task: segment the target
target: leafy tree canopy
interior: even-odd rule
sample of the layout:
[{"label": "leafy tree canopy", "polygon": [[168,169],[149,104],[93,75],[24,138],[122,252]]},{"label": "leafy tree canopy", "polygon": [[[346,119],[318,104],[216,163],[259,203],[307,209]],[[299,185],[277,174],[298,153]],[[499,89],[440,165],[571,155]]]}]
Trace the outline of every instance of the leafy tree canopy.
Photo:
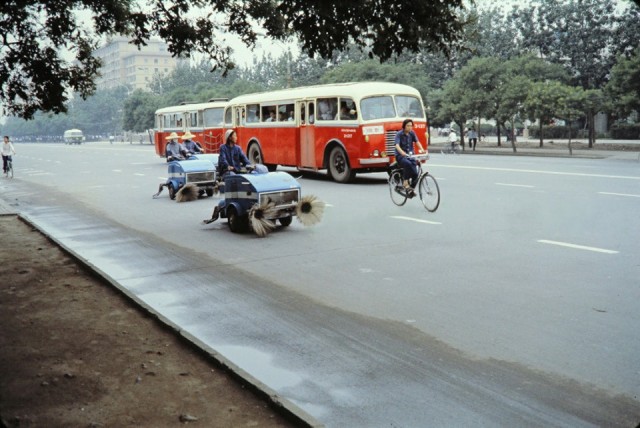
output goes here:
[{"label": "leafy tree canopy", "polygon": [[[0,91],[4,113],[31,119],[37,110],[57,113],[66,111],[70,92],[76,92],[84,99],[95,91],[94,79],[99,71],[99,60],[91,55],[101,36],[123,35],[131,38],[138,47],[155,35],[168,42],[168,51],[175,56],[188,57],[197,52],[204,54],[215,69],[232,70],[231,49],[225,42],[224,35],[237,35],[247,46],[254,47],[257,36],[255,22],[263,27],[268,38],[281,39],[297,35],[306,53],[329,58],[336,49],[342,50],[353,43],[372,56],[385,60],[405,50],[416,51],[425,46],[447,52],[460,41],[462,0],[425,0],[418,2],[407,0],[384,2],[368,0],[287,0],[176,0],[169,2],[158,0],[135,1],[131,0],[103,1],[99,0],[0,1],[0,31],[3,35],[0,51]],[[60,53],[66,50],[72,53],[75,61],[71,63],[64,60]],[[92,18],[89,22],[82,21],[75,11],[88,12]]]},{"label": "leafy tree canopy", "polygon": [[629,114],[632,110],[640,111],[640,48],[638,48],[633,55],[628,58],[620,57],[618,63],[612,68],[611,79],[606,87],[606,91],[609,96],[614,107],[621,114]]}]

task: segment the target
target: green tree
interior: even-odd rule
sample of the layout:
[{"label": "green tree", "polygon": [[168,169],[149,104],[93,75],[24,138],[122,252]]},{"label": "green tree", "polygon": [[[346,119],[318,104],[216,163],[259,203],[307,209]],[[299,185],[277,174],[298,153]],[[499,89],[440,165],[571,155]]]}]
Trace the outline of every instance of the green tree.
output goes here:
[{"label": "green tree", "polygon": [[461,134],[465,124],[473,114],[470,110],[465,98],[465,89],[464,82],[454,77],[446,82],[442,89],[433,93],[432,98],[432,103],[434,112],[433,123],[438,123],[447,124],[453,122],[457,125],[460,131],[460,138],[464,149],[464,136]]},{"label": "green tree", "polygon": [[357,81],[380,81],[400,83],[414,87],[421,93],[423,100],[427,100],[433,88],[429,81],[427,76],[419,72],[419,68],[415,65],[410,63],[402,63],[398,64],[388,63],[382,64],[373,60],[367,60],[362,62],[341,64],[325,72],[320,79],[320,83],[339,83]]},{"label": "green tree", "polygon": [[613,107],[619,115],[623,116],[627,115],[633,111],[640,111],[640,47],[634,51],[634,53],[628,58],[621,56],[611,72],[611,78],[606,87],[606,93]]},{"label": "green tree", "polygon": [[135,90],[126,100],[123,107],[124,111],[123,118],[124,116],[123,126],[124,130],[136,132],[143,132],[148,130],[154,128],[155,111],[162,106],[159,97],[148,92],[140,90]]},{"label": "green tree", "polygon": [[[586,90],[593,89],[603,89],[618,55],[638,46],[637,36],[640,32],[640,12],[636,6],[629,5],[622,10],[617,9],[615,0],[535,0],[522,9],[515,8],[510,17],[518,23],[519,33],[516,41],[524,49],[532,50],[551,62],[563,65],[569,72],[575,84]],[[595,143],[595,130],[589,128],[589,147]],[[594,125],[594,117],[586,118],[590,127]]]},{"label": "green tree", "polygon": [[[222,35],[237,35],[247,46],[254,47],[257,39],[256,21],[261,24],[269,38],[280,40],[297,35],[306,53],[328,58],[337,50],[353,45],[384,61],[406,50],[417,52],[423,46],[447,52],[460,42],[463,23],[460,17],[463,6],[462,0],[443,2],[439,0],[379,2],[367,0],[339,1],[294,0],[290,1],[241,0],[175,0],[171,2],[160,0],[135,1],[48,0],[27,2],[5,1],[0,3],[0,31],[3,35],[0,51],[0,92],[4,113],[30,118],[39,110],[57,113],[66,111],[70,92],[84,99],[95,91],[95,79],[99,70],[99,60],[91,55],[101,36],[123,35],[131,38],[138,47],[156,35],[167,42],[169,52],[176,57],[188,57],[202,52],[214,69],[219,67],[226,71],[232,69],[231,49]],[[62,57],[65,50],[70,52],[74,60],[66,62]],[[78,9],[90,14],[91,20],[78,17]]]},{"label": "green tree", "polygon": [[540,130],[540,142],[539,146],[543,148],[543,128],[544,124],[549,122],[562,107],[565,85],[556,81],[534,82],[529,91],[523,107],[528,114],[531,120],[538,119]]},{"label": "green tree", "polygon": [[[529,78],[522,75],[511,75],[498,90],[496,97],[496,107],[495,116],[498,127],[498,145],[500,145],[500,126],[506,127],[507,122],[510,122],[511,135],[515,135],[515,120],[523,115],[525,102],[534,82]],[[511,141],[513,152],[517,151],[514,137]]]},{"label": "green tree", "polygon": [[572,122],[577,118],[585,115],[584,107],[585,105],[585,91],[580,87],[574,87],[563,85],[560,89],[561,95],[559,102],[558,110],[556,112],[557,117],[565,119],[568,125],[569,130],[568,149],[570,154],[572,154]]}]

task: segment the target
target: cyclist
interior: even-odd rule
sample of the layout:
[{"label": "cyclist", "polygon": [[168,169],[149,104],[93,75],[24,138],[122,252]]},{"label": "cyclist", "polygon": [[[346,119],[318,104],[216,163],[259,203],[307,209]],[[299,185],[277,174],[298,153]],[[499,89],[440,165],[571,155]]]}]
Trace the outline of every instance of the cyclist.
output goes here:
[{"label": "cyclist", "polygon": [[1,151],[2,158],[3,164],[3,173],[7,175],[7,163],[13,160],[11,156],[16,154],[15,148],[11,142],[10,143],[9,136],[4,135],[4,140]]},{"label": "cyclist", "polygon": [[454,153],[455,153],[455,147],[458,141],[457,136],[454,130],[452,128],[451,131],[449,135],[449,140],[451,147],[451,152]]},{"label": "cyclist", "polygon": [[402,129],[396,133],[395,140],[395,154],[397,162],[403,169],[403,185],[408,197],[415,197],[414,189],[417,183],[418,177],[418,170],[417,166],[418,160],[410,157],[414,151],[414,143],[418,145],[420,154],[425,152],[416,134],[413,130],[413,119],[405,119],[402,125]]}]

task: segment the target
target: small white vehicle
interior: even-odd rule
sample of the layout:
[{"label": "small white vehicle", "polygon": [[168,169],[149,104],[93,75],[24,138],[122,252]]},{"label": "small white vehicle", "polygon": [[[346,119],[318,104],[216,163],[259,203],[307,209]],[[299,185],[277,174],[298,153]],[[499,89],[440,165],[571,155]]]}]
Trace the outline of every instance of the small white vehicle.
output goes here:
[{"label": "small white vehicle", "polygon": [[83,132],[79,129],[69,129],[71,130],[66,130],[63,135],[65,144],[81,144],[85,139]]}]

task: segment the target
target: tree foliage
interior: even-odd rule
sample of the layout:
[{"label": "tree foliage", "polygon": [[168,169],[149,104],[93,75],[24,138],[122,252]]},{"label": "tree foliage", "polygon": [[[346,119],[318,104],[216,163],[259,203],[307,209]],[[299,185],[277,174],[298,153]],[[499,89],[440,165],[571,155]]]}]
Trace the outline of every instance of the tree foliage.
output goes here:
[{"label": "tree foliage", "polygon": [[[95,91],[94,81],[99,70],[99,60],[91,55],[101,36],[119,34],[129,37],[138,47],[156,35],[167,42],[169,52],[175,57],[188,57],[197,52],[203,53],[214,69],[221,68],[225,73],[234,67],[225,35],[236,35],[249,47],[255,46],[257,36],[256,21],[266,30],[267,37],[279,40],[296,35],[307,53],[329,59],[336,50],[343,50],[352,44],[366,51],[369,55],[385,60],[406,50],[415,51],[425,47],[447,52],[460,42],[462,0],[443,2],[438,0],[381,2],[368,0],[339,1],[329,0],[253,0],[249,1],[231,0],[147,0],[146,5],[129,0],[108,1],[88,0],[49,0],[43,1],[0,2],[0,32],[4,35],[0,49],[0,91],[4,113],[31,119],[37,110],[57,113],[67,111],[66,103],[73,92],[84,99]],[[91,21],[82,20],[74,11],[85,11],[91,15]],[[74,56],[74,62],[66,62],[61,54],[66,49]]]},{"label": "tree foliage", "polygon": [[628,115],[632,110],[640,111],[640,48],[638,48],[633,55],[628,58],[621,56],[617,64],[612,69],[611,74],[611,78],[606,87],[606,91],[615,110],[621,115]]}]

